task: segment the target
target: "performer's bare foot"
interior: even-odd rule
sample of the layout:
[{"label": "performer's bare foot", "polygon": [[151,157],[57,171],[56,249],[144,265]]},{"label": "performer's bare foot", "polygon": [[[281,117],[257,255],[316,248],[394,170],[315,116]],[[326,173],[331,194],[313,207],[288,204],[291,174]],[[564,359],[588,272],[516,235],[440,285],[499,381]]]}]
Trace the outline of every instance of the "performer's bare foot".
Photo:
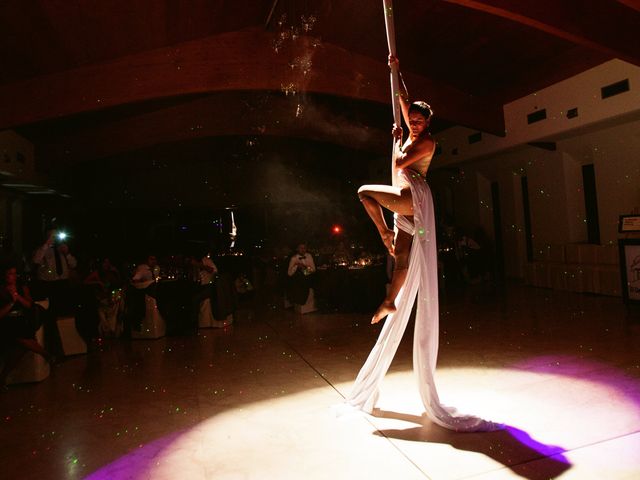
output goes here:
[{"label": "performer's bare foot", "polygon": [[394,301],[384,301],[376,311],[372,317],[371,324],[377,323],[388,315],[393,313],[397,310],[393,302]]},{"label": "performer's bare foot", "polygon": [[393,241],[394,242],[395,235],[393,230],[388,229],[380,233],[381,234],[382,240],[389,253],[391,256],[395,256]]}]

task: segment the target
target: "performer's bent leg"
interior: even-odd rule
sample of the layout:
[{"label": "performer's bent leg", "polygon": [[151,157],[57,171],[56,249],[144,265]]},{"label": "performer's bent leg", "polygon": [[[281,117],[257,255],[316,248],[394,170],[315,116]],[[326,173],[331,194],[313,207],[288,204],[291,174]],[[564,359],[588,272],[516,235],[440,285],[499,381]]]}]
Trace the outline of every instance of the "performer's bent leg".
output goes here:
[{"label": "performer's bent leg", "polygon": [[401,215],[413,215],[413,207],[410,189],[404,189],[383,185],[364,185],[358,190],[358,194],[368,214],[374,223],[380,234],[383,242],[391,255],[394,255],[394,248],[393,244],[394,236],[393,230],[389,229],[383,216],[382,207]]},{"label": "performer's bent leg", "polygon": [[393,313],[397,310],[394,301],[403,285],[407,276],[409,256],[413,236],[399,229],[395,242],[395,263],[390,287],[384,301],[373,315],[371,323],[373,324],[378,322],[388,315]]}]

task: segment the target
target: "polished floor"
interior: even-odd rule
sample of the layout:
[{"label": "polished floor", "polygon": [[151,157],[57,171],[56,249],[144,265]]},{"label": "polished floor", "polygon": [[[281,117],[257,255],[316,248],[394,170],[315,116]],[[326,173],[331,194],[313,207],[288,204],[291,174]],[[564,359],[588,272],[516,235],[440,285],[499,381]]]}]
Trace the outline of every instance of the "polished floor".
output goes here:
[{"label": "polished floor", "polygon": [[622,306],[620,299],[513,286],[500,293],[472,291],[441,306],[441,342],[437,381],[442,402],[507,425],[506,431],[464,434],[447,431],[423,420],[411,368],[410,328],[386,379],[376,415],[336,415],[336,409],[366,357],[381,327],[369,325],[366,315],[308,314],[302,317],[281,309],[242,309],[235,324],[223,330],[201,330],[199,336],[112,342],[87,355],[69,358],[56,367],[49,378],[38,384],[14,386],[0,396],[2,418],[0,458],[2,479],[352,479],[636,479],[640,478],[640,320]]}]

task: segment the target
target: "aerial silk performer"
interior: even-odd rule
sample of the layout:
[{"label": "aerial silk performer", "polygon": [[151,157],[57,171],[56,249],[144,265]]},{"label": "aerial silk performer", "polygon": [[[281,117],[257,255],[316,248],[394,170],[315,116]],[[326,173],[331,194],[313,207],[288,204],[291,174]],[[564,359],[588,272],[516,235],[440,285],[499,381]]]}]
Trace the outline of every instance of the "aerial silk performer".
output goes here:
[{"label": "aerial silk performer", "polygon": [[[473,416],[459,414],[454,408],[443,406],[440,402],[434,381],[439,339],[439,323],[436,237],[433,200],[425,177],[435,150],[435,142],[427,130],[432,116],[431,106],[421,101],[410,103],[406,87],[399,71],[399,63],[396,54],[391,0],[384,0],[385,20],[389,50],[389,62],[394,113],[392,168],[392,185],[364,185],[357,191],[364,207],[378,229],[385,246],[395,260],[393,276],[387,296],[373,316],[371,323],[376,323],[386,317],[386,322],[373,349],[357,377],[346,402],[351,407],[371,414],[377,403],[380,385],[389,367],[401,340],[417,297],[413,353],[414,372],[417,377],[420,395],[428,418],[440,426],[458,431],[487,431],[499,429],[500,425]],[[383,214],[382,207],[394,212],[394,230],[388,229]],[[406,142],[402,143],[401,113],[410,130]]]}]

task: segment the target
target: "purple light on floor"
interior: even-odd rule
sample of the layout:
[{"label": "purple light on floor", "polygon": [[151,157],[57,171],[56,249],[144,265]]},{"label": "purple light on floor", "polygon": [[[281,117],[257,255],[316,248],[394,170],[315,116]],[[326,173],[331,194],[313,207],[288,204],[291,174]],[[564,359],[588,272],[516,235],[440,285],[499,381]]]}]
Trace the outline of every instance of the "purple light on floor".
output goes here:
[{"label": "purple light on floor", "polygon": [[536,452],[540,453],[541,457],[548,457],[555,456],[554,460],[570,466],[570,461],[563,455],[567,450],[559,446],[545,444],[537,441],[531,437],[528,433],[512,426],[506,426],[505,430],[519,443],[527,447]]},{"label": "purple light on floor", "polygon": [[549,355],[536,357],[511,365],[511,368],[537,373],[560,375],[574,378],[580,380],[604,385],[616,391],[616,395],[622,396],[640,407],[640,379],[625,373],[621,368],[617,368],[611,364],[569,355]]},{"label": "purple light on floor", "polygon": [[159,461],[162,461],[162,452],[169,448],[173,444],[186,432],[184,430],[179,432],[174,432],[166,436],[146,444],[121,457],[86,477],[85,480],[118,480],[142,478],[148,477],[148,472],[153,469]]}]

